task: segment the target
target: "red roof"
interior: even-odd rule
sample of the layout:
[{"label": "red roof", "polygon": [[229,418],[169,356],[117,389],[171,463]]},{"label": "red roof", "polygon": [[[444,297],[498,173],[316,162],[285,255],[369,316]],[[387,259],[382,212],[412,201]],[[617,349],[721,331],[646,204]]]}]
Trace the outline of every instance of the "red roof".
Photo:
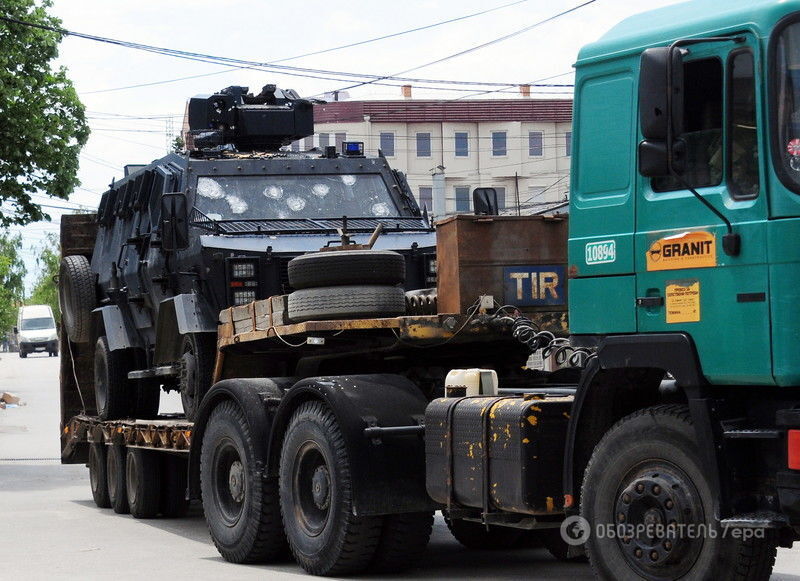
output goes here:
[{"label": "red roof", "polygon": [[445,101],[437,100],[391,100],[331,102],[314,106],[314,123],[362,122],[365,115],[369,115],[371,122],[392,122],[403,123],[426,122],[483,122],[487,121],[548,122],[572,122],[572,100],[540,99],[500,99],[494,100]]}]

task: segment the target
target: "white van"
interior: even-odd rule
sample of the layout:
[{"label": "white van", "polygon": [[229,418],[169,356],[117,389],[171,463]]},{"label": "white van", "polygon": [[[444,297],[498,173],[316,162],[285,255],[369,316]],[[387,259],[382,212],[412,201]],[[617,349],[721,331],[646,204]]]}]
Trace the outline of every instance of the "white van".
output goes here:
[{"label": "white van", "polygon": [[25,358],[30,353],[40,351],[47,351],[50,356],[58,356],[58,338],[52,308],[48,305],[31,305],[19,307],[18,322],[14,330],[17,335],[20,357]]}]

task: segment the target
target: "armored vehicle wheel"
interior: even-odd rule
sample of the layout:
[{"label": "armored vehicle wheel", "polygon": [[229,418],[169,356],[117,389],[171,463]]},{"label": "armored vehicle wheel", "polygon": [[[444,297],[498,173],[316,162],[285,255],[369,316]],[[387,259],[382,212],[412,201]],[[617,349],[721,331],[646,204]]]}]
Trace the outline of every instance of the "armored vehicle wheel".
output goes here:
[{"label": "armored vehicle wheel", "polygon": [[585,473],[581,501],[581,516],[591,523],[625,523],[632,534],[589,535],[585,547],[595,574],[604,579],[646,578],[652,580],[665,580],[678,578],[748,580],[768,580],[776,555],[776,539],[769,530],[760,538],[723,534],[723,529],[714,516],[714,498],[707,468],[702,461],[692,420],[687,407],[680,405],[662,405],[638,411],[621,420],[607,432],[595,449]]},{"label": "armored vehicle wheel", "polygon": [[288,264],[289,284],[296,289],[301,289],[343,285],[395,285],[405,283],[405,261],[402,255],[391,251],[363,250],[353,250],[351,251],[336,251],[311,253],[294,258]]},{"label": "armored vehicle wheel", "polygon": [[64,324],[69,339],[76,343],[85,343],[90,340],[91,314],[96,305],[95,277],[91,271],[89,261],[82,255],[66,256],[61,263],[59,273],[59,296]]},{"label": "armored vehicle wheel", "polygon": [[102,336],[97,340],[94,359],[95,397],[98,416],[104,420],[117,419],[127,416],[131,411],[132,398],[128,388],[134,386],[128,382],[127,374],[131,369],[131,353],[127,350],[110,351],[106,337]]},{"label": "armored vehicle wheel", "polygon": [[161,474],[158,453],[151,450],[144,450],[132,447],[128,452],[126,460],[126,489],[130,513],[136,518],[155,518],[159,512],[161,485]]},{"label": "armored vehicle wheel", "polygon": [[405,292],[400,286],[372,286],[345,286],[303,289],[290,294],[288,300],[288,317],[292,322],[365,317],[391,317],[405,314]]},{"label": "armored vehicle wheel", "polygon": [[293,415],[286,433],[281,453],[280,472],[280,506],[287,538],[295,559],[307,572],[317,575],[341,575],[357,573],[367,568],[375,554],[381,535],[384,519],[380,517],[358,517],[353,515],[352,508],[353,503],[349,462],[344,440],[333,412],[321,402],[311,401],[301,405]]},{"label": "armored vehicle wheel", "polygon": [[420,560],[427,546],[433,528],[434,516],[433,511],[414,513],[396,514],[385,516],[380,539],[374,556],[369,569],[378,573],[395,573],[414,567]]},{"label": "armored vehicle wheel", "polygon": [[268,562],[281,558],[288,552],[279,509],[277,479],[264,479],[257,464],[251,430],[241,409],[232,401],[225,401],[211,412],[202,441],[200,473],[203,508],[212,539],[220,554],[228,561],[238,563]]},{"label": "armored vehicle wheel", "polygon": [[161,496],[160,511],[164,517],[173,518],[185,516],[188,511],[189,503],[186,497],[187,487],[187,477],[188,465],[186,459],[176,455],[163,454],[161,469]]},{"label": "armored vehicle wheel", "polygon": [[129,508],[126,486],[126,447],[118,445],[112,445],[107,448],[106,463],[106,467],[107,485],[110,503],[114,511],[119,514],[128,514]]},{"label": "armored vehicle wheel", "polygon": [[523,535],[523,530],[509,527],[491,526],[487,530],[486,526],[478,522],[468,521],[457,519],[451,519],[446,517],[445,521],[451,533],[459,543],[468,548],[482,550],[498,550],[511,549],[516,546]]},{"label": "armored vehicle wheel", "polygon": [[90,483],[93,499],[98,508],[111,508],[111,503],[109,496],[106,465],[106,445],[98,443],[91,443],[89,449],[89,469]]},{"label": "armored vehicle wheel", "polygon": [[216,354],[215,334],[207,333],[186,334],[183,340],[179,389],[183,406],[187,419],[194,420],[202,398],[211,386]]}]

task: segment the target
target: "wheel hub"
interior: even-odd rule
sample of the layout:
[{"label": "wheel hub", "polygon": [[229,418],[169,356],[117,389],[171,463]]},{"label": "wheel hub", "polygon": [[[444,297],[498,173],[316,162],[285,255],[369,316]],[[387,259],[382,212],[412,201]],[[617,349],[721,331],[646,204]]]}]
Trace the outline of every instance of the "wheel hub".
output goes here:
[{"label": "wheel hub", "polygon": [[690,479],[679,468],[669,465],[659,465],[638,472],[625,482],[618,495],[615,505],[615,522],[618,532],[617,538],[623,554],[631,566],[645,577],[673,578],[683,575],[693,564],[703,545],[702,527],[697,525],[705,522],[703,510],[698,493]]},{"label": "wheel hub", "polygon": [[316,468],[312,477],[311,486],[312,484],[312,494],[315,504],[319,509],[324,510],[328,508],[330,501],[330,479],[327,467],[323,465]]},{"label": "wheel hub", "polygon": [[244,471],[242,464],[238,459],[231,464],[229,471],[229,489],[231,496],[235,502],[239,503],[243,501],[244,497],[245,486]]}]

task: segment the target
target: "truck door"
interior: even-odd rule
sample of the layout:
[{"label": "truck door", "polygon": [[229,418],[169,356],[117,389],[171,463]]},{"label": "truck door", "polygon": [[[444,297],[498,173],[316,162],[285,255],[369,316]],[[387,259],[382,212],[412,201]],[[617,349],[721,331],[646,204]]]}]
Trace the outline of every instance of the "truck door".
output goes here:
[{"label": "truck door", "polygon": [[[685,332],[692,336],[699,353],[705,377],[719,384],[772,384],[766,234],[767,204],[763,171],[762,106],[760,94],[756,87],[761,81],[759,47],[748,34],[744,43],[718,42],[693,45],[684,57],[684,109],[682,138],[686,145],[686,170],[682,182],[672,177],[646,178],[639,176],[635,243],[637,328],[640,333],[665,332]],[[725,253],[722,241],[727,227],[690,192],[687,183],[731,221],[733,230],[741,236],[741,253],[732,256]]]}]

